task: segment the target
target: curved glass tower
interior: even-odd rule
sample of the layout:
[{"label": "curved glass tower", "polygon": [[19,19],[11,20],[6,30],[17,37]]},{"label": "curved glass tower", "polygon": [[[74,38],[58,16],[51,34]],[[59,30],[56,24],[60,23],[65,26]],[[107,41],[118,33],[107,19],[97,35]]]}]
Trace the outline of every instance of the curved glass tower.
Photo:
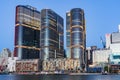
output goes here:
[{"label": "curved glass tower", "polygon": [[67,15],[66,19],[67,21],[66,25],[67,27],[67,54],[69,58],[76,59],[80,59],[81,70],[82,69],[84,68],[84,56],[86,44],[86,37],[85,24],[84,11],[82,9],[78,8],[75,8],[73,9],[65,15]]},{"label": "curved glass tower", "polygon": [[63,23],[63,18],[61,17],[53,11],[50,9],[44,9],[42,10],[41,11],[41,34],[40,32],[41,37],[40,42],[41,43],[40,46],[41,59],[44,60],[52,58],[61,58],[64,56],[63,52],[64,54],[63,49],[64,51],[63,45],[64,41],[63,43],[63,28],[64,30]]},{"label": "curved glass tower", "polygon": [[39,58],[40,46],[39,47],[40,41],[40,12],[36,10],[36,8],[30,6],[18,5],[16,8],[16,13],[15,28],[15,45],[14,52],[14,56],[18,57],[20,59],[35,59]]}]

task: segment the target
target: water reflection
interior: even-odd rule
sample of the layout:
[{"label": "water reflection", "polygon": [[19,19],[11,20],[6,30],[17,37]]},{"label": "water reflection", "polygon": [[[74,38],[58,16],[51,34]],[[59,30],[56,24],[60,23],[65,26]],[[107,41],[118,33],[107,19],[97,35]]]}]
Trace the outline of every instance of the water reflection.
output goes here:
[{"label": "water reflection", "polygon": [[69,75],[0,75],[0,80],[120,80],[120,75],[71,75],[73,76]]}]

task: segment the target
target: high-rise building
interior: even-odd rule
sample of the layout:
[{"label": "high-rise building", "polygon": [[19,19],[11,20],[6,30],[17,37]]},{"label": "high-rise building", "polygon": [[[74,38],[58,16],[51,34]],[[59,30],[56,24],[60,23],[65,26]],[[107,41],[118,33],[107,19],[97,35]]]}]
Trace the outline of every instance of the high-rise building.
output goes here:
[{"label": "high-rise building", "polygon": [[64,49],[63,45],[64,43],[63,39],[64,41],[63,36],[64,31],[63,22],[63,18],[61,17],[56,13],[50,9],[45,9],[41,10],[41,30],[40,37],[41,35],[40,44],[40,49],[41,59],[44,60],[52,58],[60,58],[64,56]]},{"label": "high-rise building", "polygon": [[16,12],[15,27],[15,41],[14,46],[15,44],[14,52],[14,56],[18,57],[20,59],[34,59],[39,58],[40,46],[39,47],[40,43],[40,12],[36,10],[36,8],[29,6],[18,5],[16,8]]},{"label": "high-rise building", "polygon": [[85,22],[84,13],[83,9],[77,8],[72,9],[70,12],[67,12],[66,17],[66,27],[67,31],[66,29],[67,33],[66,32],[67,36],[66,38],[67,38],[66,42],[67,40],[66,44],[67,42],[67,57],[74,59],[80,59],[81,70],[82,69],[84,68],[84,58],[85,54],[86,42],[86,37]]}]

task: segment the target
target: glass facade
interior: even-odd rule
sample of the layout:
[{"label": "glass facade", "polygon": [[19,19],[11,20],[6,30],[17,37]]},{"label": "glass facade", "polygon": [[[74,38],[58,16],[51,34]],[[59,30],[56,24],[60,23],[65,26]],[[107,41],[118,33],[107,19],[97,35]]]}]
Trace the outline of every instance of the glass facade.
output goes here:
[{"label": "glass facade", "polygon": [[70,49],[71,43],[71,38],[70,25],[71,25],[70,22],[70,12],[67,12],[66,15],[66,47],[67,45],[66,54],[67,58],[71,58],[71,47]]},{"label": "glass facade", "polygon": [[69,12],[67,12],[66,17],[66,30],[67,30],[66,34],[68,35],[66,35],[67,41],[66,39],[67,43],[66,41],[67,45],[67,56],[69,56],[68,58],[76,59],[80,59],[80,63],[81,67],[80,69],[82,69],[84,66],[83,67],[84,63],[84,56],[86,44],[86,35],[85,26],[84,11],[82,9],[78,8],[75,8],[73,9]]},{"label": "glass facade", "polygon": [[41,50],[40,49],[41,59],[44,60],[51,58],[60,58],[64,56],[63,52],[64,54],[63,43],[64,43],[63,40],[63,18],[62,18],[53,11],[50,9],[44,9],[42,10],[41,11],[41,30],[40,37],[41,35],[40,44],[41,42],[40,46]]},{"label": "glass facade", "polygon": [[39,58],[39,54],[40,48],[39,43],[40,45],[40,12],[38,11],[34,8],[30,6],[26,6],[18,5],[16,8],[16,18],[15,25],[16,23],[15,30],[15,45],[14,52],[14,56],[16,56],[20,59],[34,59]]}]

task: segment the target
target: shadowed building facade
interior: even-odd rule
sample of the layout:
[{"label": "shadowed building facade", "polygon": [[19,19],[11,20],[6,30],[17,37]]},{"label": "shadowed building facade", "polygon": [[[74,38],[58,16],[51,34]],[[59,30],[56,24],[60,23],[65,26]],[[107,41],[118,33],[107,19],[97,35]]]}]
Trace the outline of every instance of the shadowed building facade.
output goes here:
[{"label": "shadowed building facade", "polygon": [[39,47],[40,43],[40,12],[36,10],[36,8],[29,6],[18,5],[16,8],[16,12],[15,27],[15,41],[14,46],[15,44],[14,52],[14,56],[18,57],[20,59],[35,59],[39,58],[40,46]]},{"label": "shadowed building facade", "polygon": [[63,18],[61,17],[56,13],[50,9],[44,9],[42,10],[41,11],[41,30],[40,37],[41,35],[40,44],[41,42],[40,46],[41,50],[40,48],[41,59],[44,60],[52,58],[60,58],[64,57],[64,49],[63,44],[64,46],[63,32],[64,34],[63,29],[64,31],[63,22]]},{"label": "shadowed building facade", "polygon": [[66,14],[66,37],[67,49],[66,47],[67,51],[67,57],[69,58],[76,59],[80,59],[80,67],[81,71],[85,66],[83,65],[85,64],[84,59],[85,54],[86,42],[86,37],[85,22],[84,13],[83,9],[77,8],[72,9],[69,13],[68,11]]}]

